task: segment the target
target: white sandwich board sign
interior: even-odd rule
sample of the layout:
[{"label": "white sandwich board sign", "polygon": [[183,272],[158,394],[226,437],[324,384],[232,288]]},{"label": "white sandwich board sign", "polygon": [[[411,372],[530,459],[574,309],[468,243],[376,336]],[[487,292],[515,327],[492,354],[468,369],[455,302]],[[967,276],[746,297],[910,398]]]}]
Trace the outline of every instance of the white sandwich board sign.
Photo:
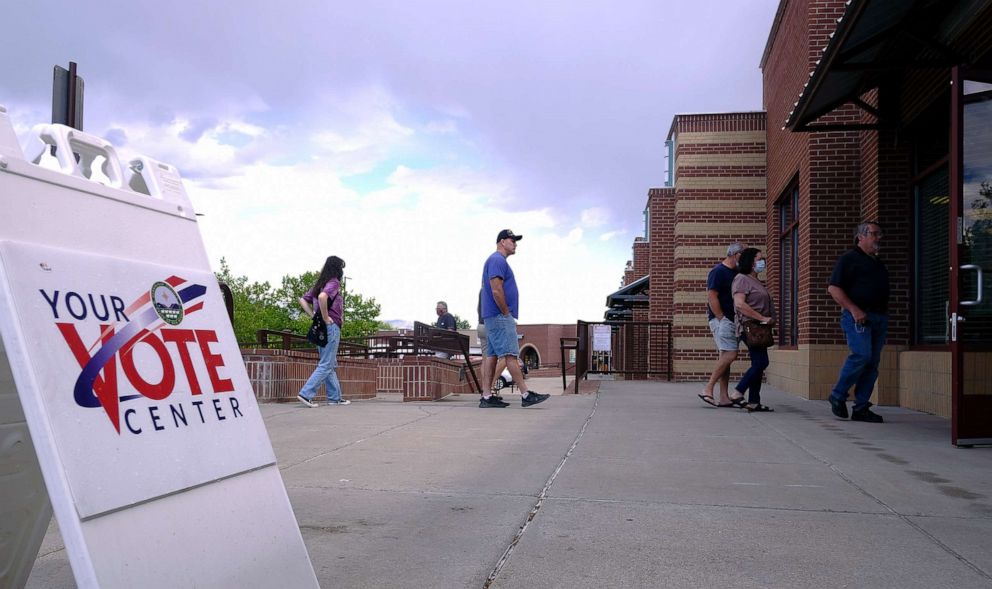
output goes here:
[{"label": "white sandwich board sign", "polygon": [[[113,147],[101,139],[58,125],[39,125],[27,156],[23,156],[4,107],[0,106],[0,405],[0,471],[10,483],[0,494],[0,545],[5,548],[0,567],[0,586],[24,584],[53,510],[56,516],[79,587],[317,587],[317,582],[304,545],[215,278],[210,269],[192,208],[176,168],[143,157],[134,161],[125,175]],[[55,145],[58,170],[37,165]]]}]

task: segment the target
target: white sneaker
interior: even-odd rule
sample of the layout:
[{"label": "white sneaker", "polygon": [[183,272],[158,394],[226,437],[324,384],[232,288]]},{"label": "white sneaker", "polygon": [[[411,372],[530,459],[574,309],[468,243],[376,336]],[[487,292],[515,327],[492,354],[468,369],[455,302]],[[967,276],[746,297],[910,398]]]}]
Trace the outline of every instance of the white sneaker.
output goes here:
[{"label": "white sneaker", "polygon": [[351,401],[342,399],[343,400],[329,402],[328,405],[347,405],[351,404]]},{"label": "white sneaker", "polygon": [[297,398],[302,404],[309,408],[314,408],[319,407],[317,403],[310,399],[305,398],[302,394],[299,394]]}]

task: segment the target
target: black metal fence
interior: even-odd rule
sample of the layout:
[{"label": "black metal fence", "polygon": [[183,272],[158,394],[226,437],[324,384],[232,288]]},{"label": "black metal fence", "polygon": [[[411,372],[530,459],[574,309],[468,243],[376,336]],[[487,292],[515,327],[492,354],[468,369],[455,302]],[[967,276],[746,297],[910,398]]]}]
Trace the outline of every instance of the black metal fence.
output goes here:
[{"label": "black metal fence", "polygon": [[[338,357],[378,358],[396,358],[408,356],[431,356],[440,353],[447,359],[458,359],[464,363],[463,369],[474,385],[477,392],[481,391],[480,384],[471,361],[468,337],[457,332],[433,327],[419,322],[415,322],[412,335],[376,336],[342,339],[338,351]],[[256,332],[257,342],[249,344],[239,343],[242,347],[255,347],[267,349],[304,349],[311,350],[315,347],[302,335],[287,331],[268,330],[264,329]]]},{"label": "black metal fence", "polygon": [[562,341],[563,358],[567,350],[575,350],[575,392],[578,392],[579,380],[585,378],[590,374],[622,375],[626,380],[646,379],[652,377],[663,377],[670,381],[673,373],[672,356],[672,322],[592,322],[578,321],[575,341]]}]

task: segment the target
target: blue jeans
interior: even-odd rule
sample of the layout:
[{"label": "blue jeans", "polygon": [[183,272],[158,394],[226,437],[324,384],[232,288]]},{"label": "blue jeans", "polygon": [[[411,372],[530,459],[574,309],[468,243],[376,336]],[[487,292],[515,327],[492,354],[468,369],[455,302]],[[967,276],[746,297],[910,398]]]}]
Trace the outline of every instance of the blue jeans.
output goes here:
[{"label": "blue jeans", "polygon": [[[764,347],[753,347],[748,345],[749,354],[751,361],[751,365],[734,389],[743,394],[748,391],[748,404],[760,404],[760,394],[762,383],[764,370],[768,367],[769,363],[768,349]],[[741,339],[747,346],[746,336],[742,336]]]},{"label": "blue jeans", "polygon": [[340,328],[333,322],[327,325],[328,338],[327,345],[317,348],[319,353],[319,360],[316,368],[303,387],[299,394],[310,400],[314,398],[320,385],[324,383],[328,402],[336,402],[341,400],[341,388],[336,374],[337,362],[336,358],[340,340]]},{"label": "blue jeans", "polygon": [[851,352],[841,369],[837,383],[833,389],[831,396],[838,401],[846,402],[850,388],[854,387],[855,399],[853,410],[858,411],[867,408],[877,378],[882,349],[886,340],[888,319],[887,314],[867,313],[867,324],[861,325],[855,324],[853,316],[845,309],[841,315],[841,326],[845,334]]}]

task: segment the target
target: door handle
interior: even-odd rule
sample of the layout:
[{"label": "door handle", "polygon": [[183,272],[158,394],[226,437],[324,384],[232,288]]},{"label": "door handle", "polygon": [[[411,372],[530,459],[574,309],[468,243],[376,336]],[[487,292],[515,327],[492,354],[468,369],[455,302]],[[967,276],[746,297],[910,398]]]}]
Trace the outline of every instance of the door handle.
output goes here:
[{"label": "door handle", "polygon": [[958,323],[966,322],[966,319],[962,316],[960,316],[956,313],[952,313],[949,319],[950,327],[950,339],[953,343],[957,341],[957,333]]},{"label": "door handle", "polygon": [[967,264],[959,266],[959,269],[963,271],[968,270],[974,270],[977,274],[977,291],[975,300],[960,301],[960,306],[976,306],[982,303],[983,299],[983,271],[980,266],[973,264]]}]

